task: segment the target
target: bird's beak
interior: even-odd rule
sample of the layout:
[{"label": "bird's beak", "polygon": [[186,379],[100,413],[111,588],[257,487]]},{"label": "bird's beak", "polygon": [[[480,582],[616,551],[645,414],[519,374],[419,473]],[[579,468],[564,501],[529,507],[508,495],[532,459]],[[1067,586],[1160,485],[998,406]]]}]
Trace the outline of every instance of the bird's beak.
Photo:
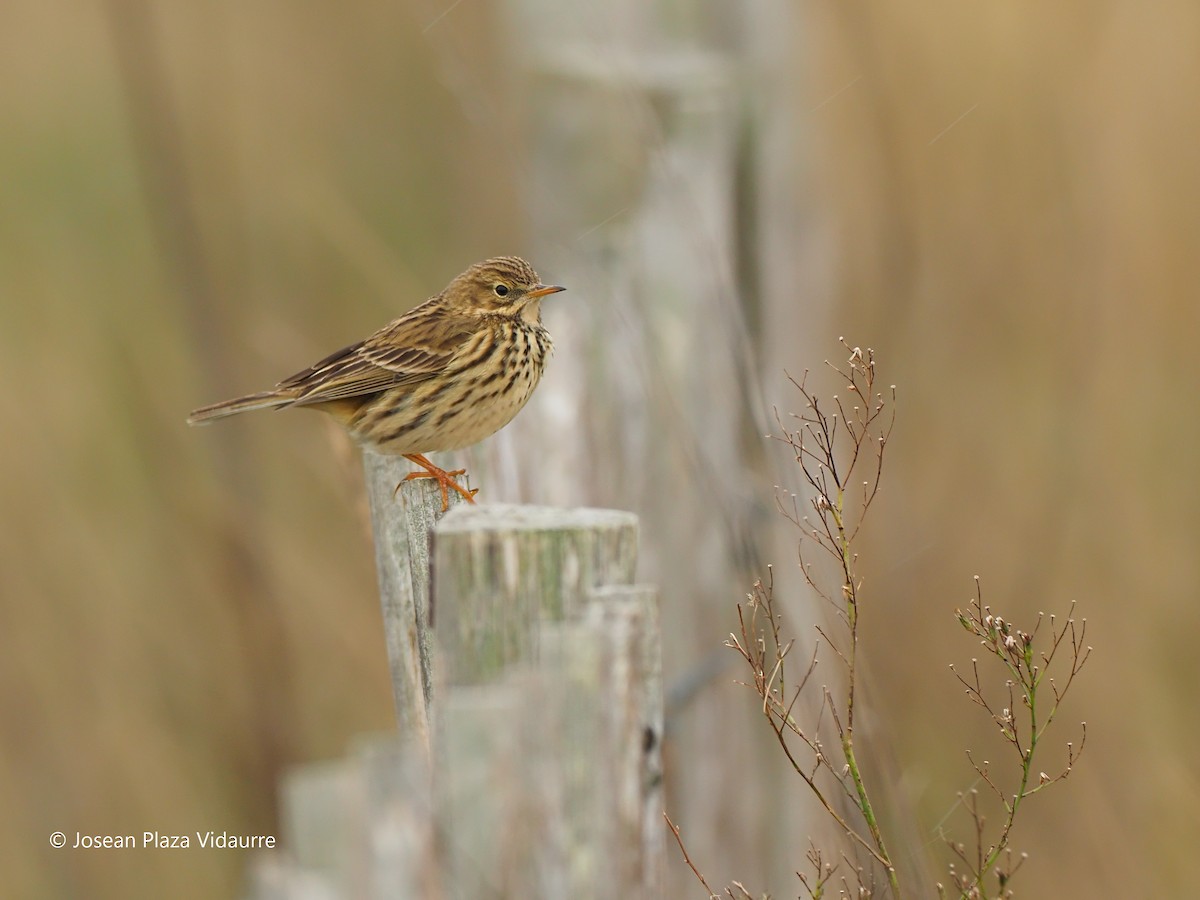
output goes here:
[{"label": "bird's beak", "polygon": [[527,293],[527,298],[538,298],[565,290],[565,287],[552,285],[551,286],[539,285]]}]

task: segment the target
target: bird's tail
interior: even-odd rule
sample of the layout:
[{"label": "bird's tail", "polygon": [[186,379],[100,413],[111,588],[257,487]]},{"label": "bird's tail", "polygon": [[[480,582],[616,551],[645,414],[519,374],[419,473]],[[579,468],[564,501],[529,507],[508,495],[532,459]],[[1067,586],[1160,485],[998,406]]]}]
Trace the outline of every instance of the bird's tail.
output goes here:
[{"label": "bird's tail", "polygon": [[211,421],[241,413],[261,409],[280,408],[293,404],[295,397],[291,392],[266,391],[224,401],[197,409],[191,412],[187,420],[189,425],[206,424]]}]

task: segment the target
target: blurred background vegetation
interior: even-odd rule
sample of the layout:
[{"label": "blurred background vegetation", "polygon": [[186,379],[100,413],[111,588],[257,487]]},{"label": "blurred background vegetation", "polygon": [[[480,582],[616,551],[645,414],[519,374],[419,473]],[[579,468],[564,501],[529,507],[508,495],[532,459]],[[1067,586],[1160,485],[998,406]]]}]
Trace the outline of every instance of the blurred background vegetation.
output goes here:
[{"label": "blurred background vegetation", "polygon": [[[236,896],[247,860],[236,852],[51,850],[48,834],[276,830],[275,783],[283,766],[337,756],[355,734],[390,728],[392,709],[357,459],[317,417],[285,415],[194,432],[183,425],[191,407],[272,382],[403,312],[479,257],[520,252],[573,292],[550,323],[567,334],[602,290],[563,239],[541,258],[529,210],[547,204],[533,142],[548,115],[517,74],[536,48],[520,24],[553,8],[479,0],[319,5],[263,0],[180,5],[118,0],[81,5],[54,1],[0,6],[0,404],[8,428],[0,452],[0,810],[6,897]],[[1199,656],[1200,480],[1196,473],[1200,257],[1200,13],[1194,2],[1017,4],[752,2],[743,13],[701,0],[592,12],[589,28],[634,15],[647,46],[687,43],[728,61],[757,176],[733,178],[735,220],[727,302],[743,297],[749,344],[741,347],[772,403],[795,403],[782,378],[838,353],[837,336],[872,347],[900,393],[899,422],[867,546],[871,727],[917,816],[911,841],[936,847],[955,792],[971,786],[962,748],[989,749],[987,726],[945,668],[977,653],[952,617],[981,573],[986,598],[1020,621],[1078,600],[1097,651],[1062,721],[1089,720],[1089,747],[1073,778],[1031,804],[1016,844],[1033,854],[1016,887],[1027,896],[1176,896],[1190,884],[1200,796]],[[722,671],[680,716],[667,800],[707,875],[790,896],[804,843],[738,848],[736,835],[771,827],[754,789],[796,808],[808,800],[770,753],[747,762],[713,750],[736,740],[728,709],[752,704]],[[788,531],[774,532],[772,485],[796,481],[758,450],[755,428],[729,410],[756,473],[743,479],[734,457],[697,491],[732,482],[765,539],[696,605],[660,521],[644,534],[650,578],[662,586],[670,672],[687,673],[721,646],[757,558],[775,562],[781,588],[800,593]],[[615,483],[542,499],[636,507],[641,500]],[[630,163],[629,132],[593,139],[592,171]],[[629,350],[639,373],[679,348],[647,339]],[[658,130],[634,128],[633,154],[654,158],[667,140]],[[663,393],[651,382],[630,400],[653,422]],[[673,897],[696,889],[672,858]],[[629,122],[663,111],[629,101]],[[728,517],[728,508],[700,506],[689,516]],[[664,443],[650,432],[640,451],[649,459]]]}]

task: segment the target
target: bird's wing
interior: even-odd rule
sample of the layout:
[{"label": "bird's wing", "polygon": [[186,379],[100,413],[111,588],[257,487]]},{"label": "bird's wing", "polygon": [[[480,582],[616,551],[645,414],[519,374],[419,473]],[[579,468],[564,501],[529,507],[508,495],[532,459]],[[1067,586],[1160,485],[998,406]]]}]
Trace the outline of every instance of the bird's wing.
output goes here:
[{"label": "bird's wing", "polygon": [[418,384],[442,372],[472,332],[465,323],[442,315],[429,315],[433,311],[424,305],[385,327],[367,339],[350,345],[280,382],[278,390],[295,392],[294,405],[305,405],[374,393],[388,389]]}]

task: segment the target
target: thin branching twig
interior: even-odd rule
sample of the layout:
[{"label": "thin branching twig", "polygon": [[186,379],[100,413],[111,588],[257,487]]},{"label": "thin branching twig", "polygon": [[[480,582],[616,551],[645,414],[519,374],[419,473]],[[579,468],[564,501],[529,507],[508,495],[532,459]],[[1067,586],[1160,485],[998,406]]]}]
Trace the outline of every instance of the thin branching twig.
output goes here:
[{"label": "thin branching twig", "polygon": [[[1065,621],[1040,613],[1031,631],[1024,631],[983,603],[981,581],[976,577],[976,590],[966,610],[955,611],[961,626],[980,640],[989,657],[1000,661],[1006,676],[1000,703],[994,699],[995,691],[987,689],[978,658],[972,660],[969,675],[950,667],[970,700],[985,711],[1005,743],[1013,749],[1018,767],[1015,790],[1004,790],[988,760],[979,761],[970,750],[966,756],[978,779],[999,802],[1002,814],[998,832],[989,838],[977,790],[972,789],[959,799],[974,829],[974,847],[969,851],[962,843],[947,839],[946,844],[962,866],[951,868],[951,880],[963,898],[989,898],[988,872],[996,874],[1000,897],[1011,896],[1010,882],[1024,857],[1012,863],[1011,834],[1018,811],[1026,799],[1070,775],[1087,739],[1086,723],[1081,723],[1080,743],[1066,742],[1066,763],[1052,775],[1033,765],[1042,739],[1053,722],[1066,695],[1092,652],[1085,642],[1087,621],[1074,619],[1075,603],[1071,604]],[[1059,663],[1066,666],[1066,677],[1060,685],[1049,673]],[[1049,631],[1042,648],[1039,644],[1044,623]]]},{"label": "thin branching twig", "polygon": [[[811,843],[807,870],[795,872],[809,899],[834,894],[868,899],[884,888],[894,898],[901,898],[900,880],[860,767],[855,739],[859,699],[859,631],[865,598],[856,543],[869,510],[879,495],[886,449],[895,423],[896,388],[877,390],[874,352],[842,343],[849,357],[842,366],[829,366],[846,384],[846,394],[823,401],[808,385],[808,375],[790,380],[803,401],[802,412],[775,416],[779,432],[771,437],[787,445],[810,493],[806,500],[780,490],[775,498],[779,512],[799,530],[798,561],[802,576],[832,614],[830,624],[815,626],[818,638],[811,653],[797,661],[796,642],[786,635],[775,599],[774,572],[771,566],[737,607],[738,629],[725,643],[740,656],[752,676],[743,683],[757,694],[760,710],[789,765],[846,838],[855,861],[843,851],[834,865]],[[982,708],[1018,758],[1016,788],[1007,790],[989,762],[967,754],[978,783],[957,797],[974,833],[967,842],[944,838],[951,856],[949,887],[963,900],[1012,897],[1011,881],[1026,857],[1014,855],[1010,840],[1017,811],[1027,798],[1069,775],[1087,739],[1085,724],[1078,744],[1067,743],[1066,764],[1053,775],[1034,768],[1035,753],[1092,649],[1085,644],[1086,620],[1075,621],[1073,603],[1065,621],[1042,615],[1027,633],[984,606],[978,583],[968,611],[956,611],[959,621],[1005,669],[1005,679],[998,689],[974,659],[968,672],[952,668],[971,701]],[[836,686],[813,684],[822,645],[831,649],[840,675]],[[686,862],[712,899],[720,900],[688,856],[677,827],[667,819]],[[1003,809],[998,827],[989,825],[983,806],[995,802]],[[750,897],[736,881],[722,896],[737,900]],[[802,721],[797,711],[804,695],[817,710]],[[936,885],[939,898],[952,896],[945,884]],[[1058,682],[1048,674],[1053,666],[1060,673]]]},{"label": "thin branching twig", "polygon": [[[858,635],[862,586],[854,543],[879,490],[885,449],[894,424],[895,390],[877,391],[874,353],[841,342],[850,355],[842,366],[829,366],[845,383],[847,400],[836,394],[828,404],[808,387],[807,378],[789,379],[801,396],[804,411],[786,418],[775,412],[779,433],[772,437],[788,445],[811,493],[806,513],[795,495],[777,494],[778,510],[800,530],[799,565],[805,579],[830,608],[843,633],[836,635],[818,625],[819,640],[796,683],[791,682],[788,662],[794,642],[784,637],[774,599],[773,569],[755,584],[738,611],[740,633],[726,641],[749,667],[753,677],[746,683],[760,696],[762,711],[786,759],[839,829],[880,867],[895,898],[900,896],[899,880],[868,792],[855,747]],[[831,648],[842,668],[844,687],[836,692],[822,685],[816,724],[802,727],[794,712],[818,664],[818,651],[822,643]],[[847,865],[843,883],[853,878],[857,896],[873,895],[874,874],[859,867]],[[813,897],[825,891],[829,876],[819,873],[801,881]],[[845,798],[861,815],[857,825],[839,812]],[[834,573],[830,581],[815,564],[821,558],[832,564]],[[821,731],[826,718],[832,727],[828,746]],[[818,548],[815,560],[805,548],[811,544]]]}]

